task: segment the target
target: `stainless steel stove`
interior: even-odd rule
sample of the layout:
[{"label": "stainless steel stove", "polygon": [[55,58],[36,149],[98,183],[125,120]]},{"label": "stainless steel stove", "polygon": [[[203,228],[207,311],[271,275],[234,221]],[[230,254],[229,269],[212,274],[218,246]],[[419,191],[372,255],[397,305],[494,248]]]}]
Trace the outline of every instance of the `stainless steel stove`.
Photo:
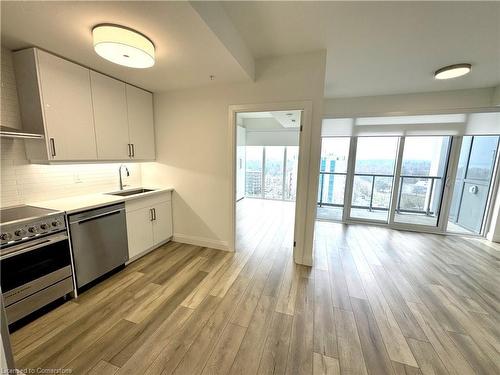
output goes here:
[{"label": "stainless steel stove", "polygon": [[8,322],[12,324],[53,301],[66,295],[74,290],[73,271],[69,241],[64,212],[26,205],[0,209],[0,273],[1,285]]},{"label": "stainless steel stove", "polygon": [[3,250],[5,247],[16,244],[21,240],[22,242],[33,239],[33,237],[44,235],[52,232],[64,230],[66,228],[64,216],[64,212],[49,209],[26,205],[22,205],[0,209],[0,231],[1,249]]}]

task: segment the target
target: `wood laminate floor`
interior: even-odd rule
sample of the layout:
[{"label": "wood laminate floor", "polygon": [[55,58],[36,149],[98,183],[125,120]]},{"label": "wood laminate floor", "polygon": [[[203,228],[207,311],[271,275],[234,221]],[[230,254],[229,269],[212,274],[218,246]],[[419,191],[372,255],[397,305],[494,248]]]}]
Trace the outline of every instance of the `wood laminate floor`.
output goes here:
[{"label": "wood laminate floor", "polygon": [[315,264],[313,269],[292,263],[293,204],[246,199],[239,203],[238,232],[239,251],[235,254],[177,243],[170,243],[144,257],[102,283],[14,333],[11,337],[17,365],[21,368],[70,368],[73,374],[380,374],[500,374],[499,281],[500,251],[498,245],[479,240],[404,232],[371,226],[318,223],[315,241]]}]

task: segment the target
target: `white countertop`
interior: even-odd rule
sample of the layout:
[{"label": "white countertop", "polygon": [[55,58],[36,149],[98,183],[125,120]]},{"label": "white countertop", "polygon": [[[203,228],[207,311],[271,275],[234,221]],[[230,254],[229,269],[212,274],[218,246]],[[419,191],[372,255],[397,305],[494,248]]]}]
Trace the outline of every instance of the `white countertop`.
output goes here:
[{"label": "white countertop", "polygon": [[34,202],[30,202],[29,205],[55,210],[64,211],[68,214],[70,214],[103,206],[127,201],[134,199],[138,199],[149,196],[175,190],[172,188],[160,187],[132,187],[122,190],[124,191],[133,190],[141,188],[148,189],[152,189],[153,191],[126,196],[109,195],[110,192],[89,194],[43,201]]}]

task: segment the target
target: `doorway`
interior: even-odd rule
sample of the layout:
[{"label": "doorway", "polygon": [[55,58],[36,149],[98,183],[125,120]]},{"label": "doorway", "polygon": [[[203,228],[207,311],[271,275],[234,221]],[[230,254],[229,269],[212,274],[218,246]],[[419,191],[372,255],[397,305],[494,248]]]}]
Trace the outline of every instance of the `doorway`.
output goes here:
[{"label": "doorway", "polygon": [[294,235],[297,194],[299,177],[300,140],[303,110],[280,110],[278,111],[237,112],[235,121],[236,129],[235,192],[235,250],[241,252],[252,251],[269,245],[287,247],[291,250],[294,246]]}]

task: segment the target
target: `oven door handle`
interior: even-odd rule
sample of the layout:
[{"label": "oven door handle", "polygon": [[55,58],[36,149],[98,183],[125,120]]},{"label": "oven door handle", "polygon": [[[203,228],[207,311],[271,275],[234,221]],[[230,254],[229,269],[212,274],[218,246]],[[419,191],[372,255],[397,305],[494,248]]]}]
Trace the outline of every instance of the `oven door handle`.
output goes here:
[{"label": "oven door handle", "polygon": [[8,259],[8,258],[32,251],[45,246],[66,240],[69,238],[66,234],[60,234],[55,236],[45,237],[29,244],[20,244],[11,248],[10,248],[0,255],[0,260]]}]

